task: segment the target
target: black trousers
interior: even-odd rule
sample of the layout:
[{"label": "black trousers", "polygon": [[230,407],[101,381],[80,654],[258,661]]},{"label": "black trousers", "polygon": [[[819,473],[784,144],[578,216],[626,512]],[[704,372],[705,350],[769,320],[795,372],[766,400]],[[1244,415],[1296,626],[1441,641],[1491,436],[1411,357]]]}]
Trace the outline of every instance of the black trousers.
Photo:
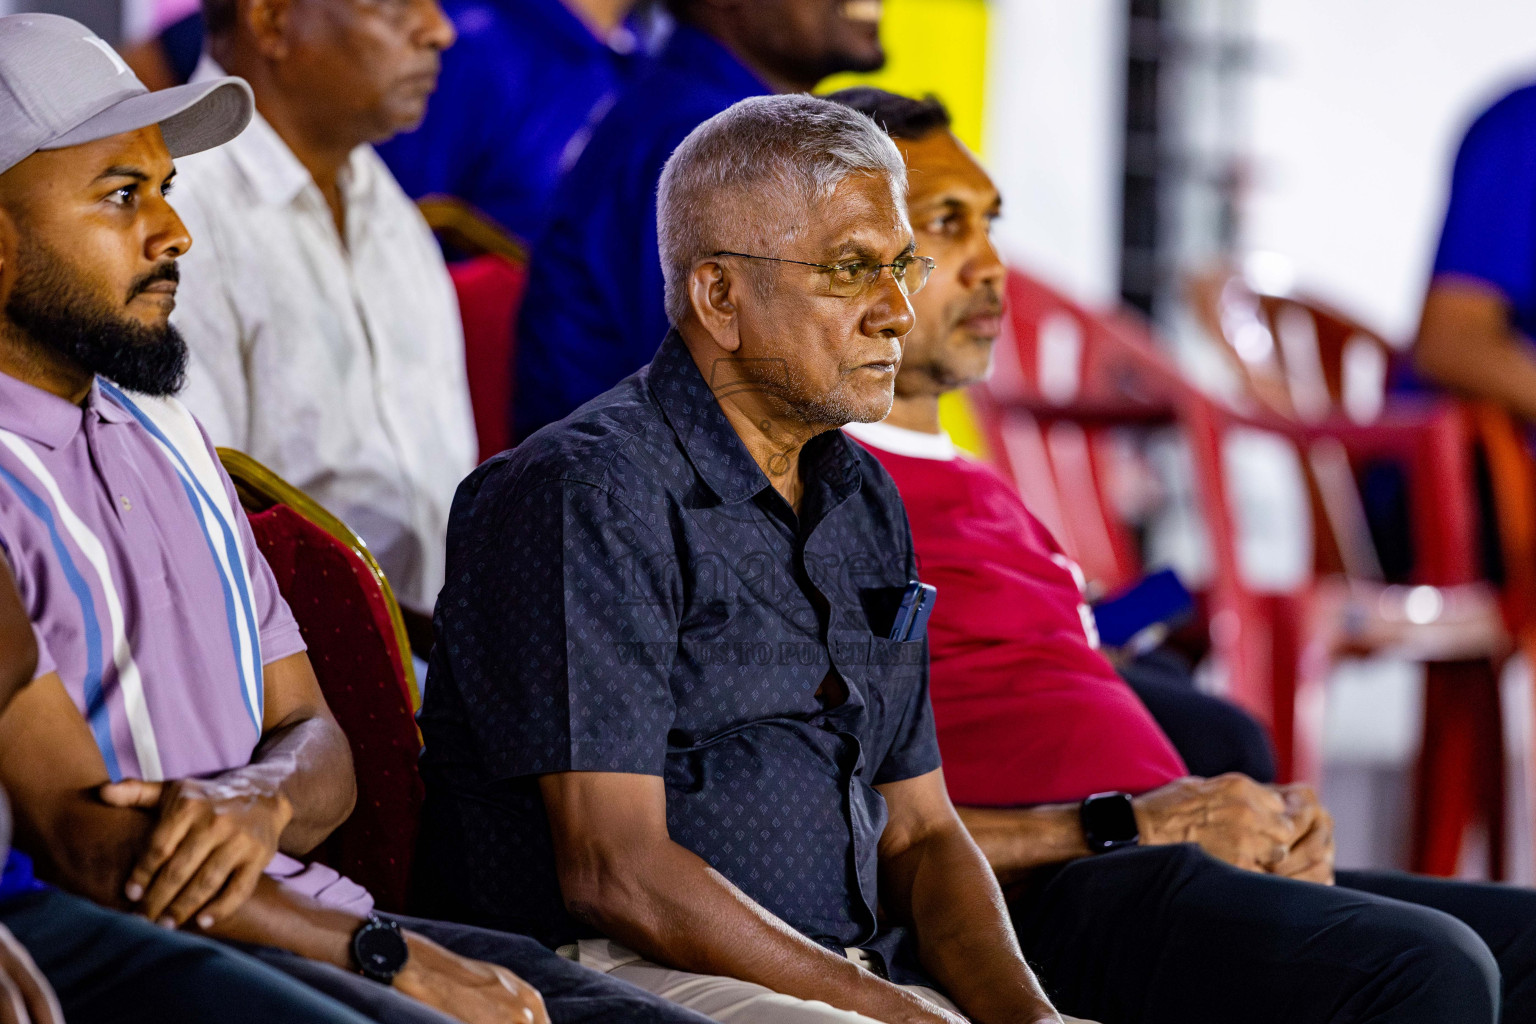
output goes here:
[{"label": "black trousers", "polygon": [[1188,845],[1131,849],[1074,862],[1040,874],[1012,895],[1013,918],[1026,954],[1063,1012],[1108,1024],[1479,1024],[1536,1022],[1536,890],[1380,873],[1340,873],[1338,886],[1330,887],[1240,871]]},{"label": "black trousers", "polygon": [[1243,709],[1228,701],[1197,691],[1188,662],[1174,652],[1158,648],[1119,668],[1120,673],[1166,733],[1193,776],[1210,777],[1237,771],[1259,782],[1272,783],[1276,775],[1276,760],[1273,746],[1263,726]]},{"label": "black trousers", "polygon": [[[610,978],[565,959],[531,938],[463,925],[389,915],[402,926],[466,957],[504,966],[540,991],[553,1024],[710,1024],[707,1018],[665,1001],[623,981]],[[355,1009],[377,1024],[458,1024],[454,1020],[387,987],[350,972],[302,958],[286,951],[262,947],[243,947],[269,965]]]},{"label": "black trousers", "polygon": [[303,1022],[317,1024],[368,1024],[365,1017],[249,957],[210,940],[158,928],[139,918],[114,912],[54,889],[15,897],[0,907],[0,921],[22,942],[54,988],[69,1024],[272,1024],[276,1022]]}]

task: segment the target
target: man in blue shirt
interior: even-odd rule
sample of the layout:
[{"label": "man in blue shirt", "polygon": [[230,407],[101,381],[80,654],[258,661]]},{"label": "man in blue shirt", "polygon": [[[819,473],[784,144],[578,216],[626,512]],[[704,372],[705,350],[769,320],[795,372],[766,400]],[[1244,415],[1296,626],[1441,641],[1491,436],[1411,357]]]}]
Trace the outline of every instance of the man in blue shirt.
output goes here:
[{"label": "man in blue shirt", "polygon": [[747,96],[811,90],[822,78],[839,71],[876,69],[885,60],[878,36],[879,4],[863,0],[759,0],[729,3],[671,0],[678,26],[653,66],[632,85],[598,127],[577,163],[558,189],[543,240],[535,248],[518,331],[513,414],[514,436],[520,439],[563,416],[648,362],[668,328],[657,248],[655,191],[663,163],[686,135],[703,121]]},{"label": "man in blue shirt", "polygon": [[1413,353],[1417,374],[1452,391],[1498,404],[1521,418],[1536,421],[1536,267],[1536,85],[1527,85],[1508,94],[1483,113],[1467,132],[1455,162],[1446,217]]},{"label": "man in blue shirt", "polygon": [[458,42],[444,57],[438,86],[421,127],[377,148],[409,196],[441,194],[460,198],[530,245],[540,236],[556,186],[575,161],[595,122],[610,108],[644,56],[643,27],[625,20],[636,0],[451,0],[442,6],[458,30]]},{"label": "man in blue shirt", "polygon": [[1015,945],[995,880],[946,797],[929,699],[925,627],[911,615],[917,565],[900,495],[876,459],[835,428],[886,416],[912,312],[907,299],[929,276],[904,212],[906,169],[891,141],[863,114],[808,96],[749,97],[696,128],[669,159],[657,189],[666,307],[675,325],[649,365],[570,417],[484,464],[460,486],[449,528],[449,578],[437,605],[437,639],[421,717],[427,795],[413,880],[427,904],[466,920],[520,926],[589,965],[728,1024],[958,1024],[957,1010],[980,1024],[1061,1024]]}]

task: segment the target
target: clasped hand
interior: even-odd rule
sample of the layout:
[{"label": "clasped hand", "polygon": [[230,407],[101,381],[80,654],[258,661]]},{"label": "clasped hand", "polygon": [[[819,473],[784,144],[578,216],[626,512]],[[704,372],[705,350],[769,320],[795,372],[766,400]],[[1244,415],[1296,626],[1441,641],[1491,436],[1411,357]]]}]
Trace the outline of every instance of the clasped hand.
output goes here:
[{"label": "clasped hand", "polygon": [[[179,927],[192,919],[204,931],[238,909],[253,894],[264,871],[279,848],[280,837],[294,815],[290,802],[279,789],[238,770],[208,779],[185,779],[162,783],[129,780],[100,787],[99,797],[110,806],[158,811],[157,821],[124,886],[125,897],[146,917],[168,927]],[[408,930],[404,933],[411,953],[394,986],[403,993],[466,1024],[549,1024],[540,993],[507,969],[455,954]]]},{"label": "clasped hand", "polygon": [[262,874],[278,850],[280,838],[293,815],[292,805],[280,790],[235,771],[207,779],[191,778],[165,782],[130,780],[103,785],[97,792],[110,807],[155,809],[159,816],[143,851],[127,878],[123,893],[141,915],[165,927],[178,927],[195,918],[198,927],[206,930],[238,909],[254,892]]},{"label": "clasped hand", "polygon": [[1321,805],[1310,785],[1267,786],[1235,773],[1208,779],[1183,778],[1135,799],[1135,810],[1145,844],[1197,843],[1210,855],[1243,869],[1332,885],[1334,853],[1332,816]]}]

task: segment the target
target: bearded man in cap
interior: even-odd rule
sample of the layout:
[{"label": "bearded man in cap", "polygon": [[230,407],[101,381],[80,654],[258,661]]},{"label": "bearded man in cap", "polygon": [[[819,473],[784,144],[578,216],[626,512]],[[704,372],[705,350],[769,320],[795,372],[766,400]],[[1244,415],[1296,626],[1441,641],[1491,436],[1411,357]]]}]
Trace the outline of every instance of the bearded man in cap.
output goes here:
[{"label": "bearded man in cap", "polygon": [[[691,1021],[699,1019],[561,958],[526,937],[377,914],[366,891],[323,865],[299,861],[350,814],[356,796],[348,743],[324,703],[299,634],[205,434],[175,397],[186,367],[187,348],[168,320],[190,236],[167,200],[176,157],[223,143],[244,129],[254,109],[248,86],[228,77],[149,95],[106,44],[69,19],[29,14],[0,19],[0,537],[39,649],[33,678],[0,717],[0,781],[13,799],[19,843],[61,887],[160,924],[225,940],[375,1022],[421,1024],[570,1021]],[[174,1007],[153,1003],[119,1007],[109,1020],[181,1018]],[[253,1009],[225,993],[225,1020],[255,1019]],[[325,1019],[323,1014],[268,1009],[263,1019]]]}]

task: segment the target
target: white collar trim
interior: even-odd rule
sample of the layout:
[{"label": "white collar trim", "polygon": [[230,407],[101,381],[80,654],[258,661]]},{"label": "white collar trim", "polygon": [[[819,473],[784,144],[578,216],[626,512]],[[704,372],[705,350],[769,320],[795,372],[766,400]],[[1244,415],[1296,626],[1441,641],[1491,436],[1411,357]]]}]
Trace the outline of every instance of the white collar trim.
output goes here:
[{"label": "white collar trim", "polygon": [[898,455],[938,461],[950,461],[958,458],[958,452],[948,432],[930,433],[917,431],[880,422],[876,423],[851,423],[844,426],[843,430],[857,440],[870,446]]}]

